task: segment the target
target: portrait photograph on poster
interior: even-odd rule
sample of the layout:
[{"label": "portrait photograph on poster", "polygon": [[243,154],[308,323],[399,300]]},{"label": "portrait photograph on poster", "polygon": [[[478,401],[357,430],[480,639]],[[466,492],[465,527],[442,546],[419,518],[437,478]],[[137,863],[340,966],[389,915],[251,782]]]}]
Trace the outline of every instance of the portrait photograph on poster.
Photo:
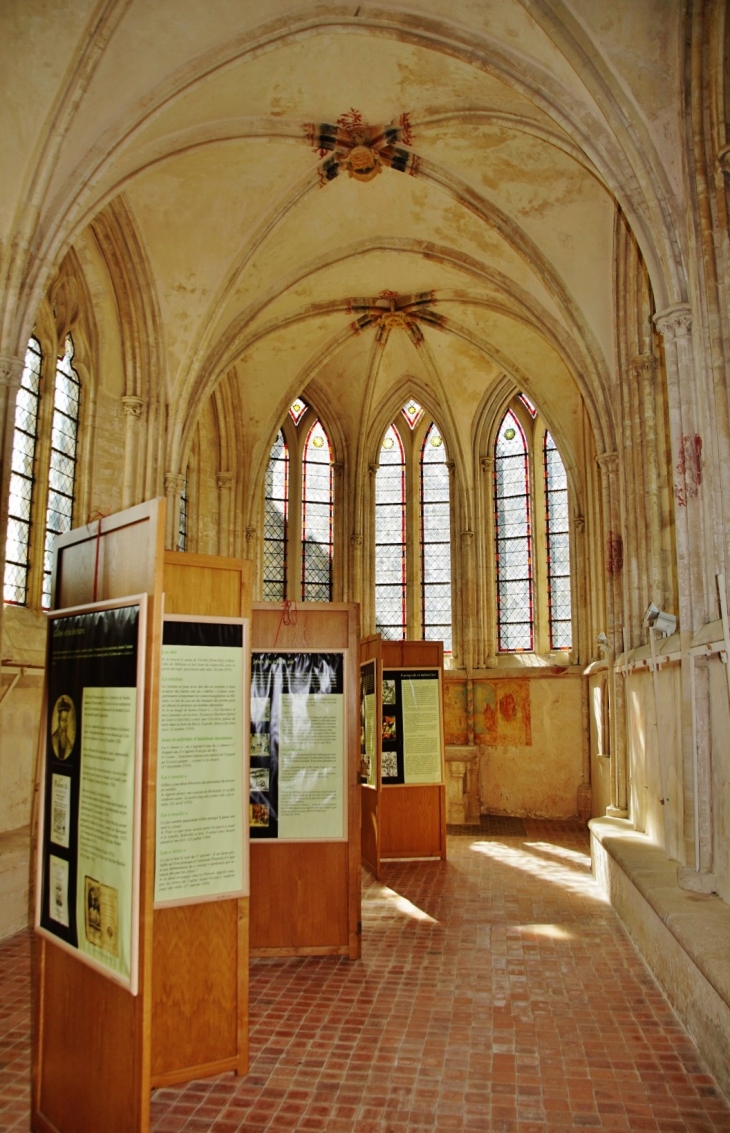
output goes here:
[{"label": "portrait photograph on poster", "polygon": [[[251,661],[250,808],[250,835],[252,839],[306,840],[345,839],[346,833],[345,717],[343,688],[344,656],[341,652],[253,652]],[[263,779],[257,776],[264,770],[268,776],[266,788]]]},{"label": "portrait photograph on poster", "polygon": [[35,927],[40,932],[136,994],[139,926],[139,889],[142,709],[144,685],[146,594],[53,612],[48,615],[47,662],[47,707],[42,759]]}]

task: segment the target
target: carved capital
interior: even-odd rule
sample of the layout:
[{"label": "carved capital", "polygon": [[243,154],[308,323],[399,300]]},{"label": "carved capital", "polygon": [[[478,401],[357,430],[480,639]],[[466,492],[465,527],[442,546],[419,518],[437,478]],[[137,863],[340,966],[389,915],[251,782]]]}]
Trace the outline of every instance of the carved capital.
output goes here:
[{"label": "carved capital", "polygon": [[222,490],[228,490],[232,488],[234,480],[233,474],[230,472],[220,472],[217,476],[217,487]]},{"label": "carved capital", "polygon": [[374,478],[378,471],[379,465],[375,463],[368,464],[368,469],[371,479]]},{"label": "carved capital", "polygon": [[332,467],[335,478],[341,478],[343,474],[344,470],[344,463],[340,461],[341,462],[333,462]]},{"label": "carved capital", "polygon": [[491,474],[494,465],[494,461],[493,457],[486,456],[482,456],[480,462],[481,467],[482,471],[486,473]]},{"label": "carved capital", "polygon": [[447,469],[451,478],[453,476],[455,468],[455,462],[452,460],[448,460],[444,462]]},{"label": "carved capital", "polygon": [[692,312],[689,304],[681,303],[657,313],[654,317],[654,322],[657,329],[662,335],[667,343],[676,339],[686,337],[691,333],[692,321]]},{"label": "carved capital", "polygon": [[596,461],[602,472],[609,476],[616,473],[618,466],[618,453],[615,451],[600,454],[596,456]]},{"label": "carved capital", "polygon": [[724,145],[718,152],[716,158],[716,167],[721,181],[723,177],[730,178],[730,145]]},{"label": "carved capital", "polygon": [[466,549],[470,548],[473,544],[474,537],[475,533],[471,530],[465,530],[461,532],[461,536],[462,542],[465,548]]},{"label": "carved capital", "polygon": [[20,358],[12,355],[4,355],[0,354],[0,387],[16,390],[19,388],[22,376],[24,365],[24,358]]},{"label": "carved capital", "polygon": [[245,533],[246,540],[249,545],[255,543],[258,537],[258,532],[256,527],[250,526],[246,528]]},{"label": "carved capital", "polygon": [[165,495],[169,498],[181,493],[185,485],[185,476],[175,473],[166,473],[164,480]]},{"label": "carved capital", "polygon": [[643,380],[646,384],[653,385],[655,379],[658,371],[658,360],[656,356],[650,353],[643,353],[635,356],[632,360],[631,366],[633,374],[637,380]]},{"label": "carved capital", "polygon": [[122,409],[124,415],[138,419],[143,417],[146,404],[144,399],[131,395],[122,396]]},{"label": "carved capital", "polygon": [[586,524],[585,516],[581,514],[575,514],[573,517],[573,521],[575,530],[580,533],[584,533]]},{"label": "carved capital", "polygon": [[351,546],[354,548],[358,548],[363,545],[364,539],[362,533],[357,532],[351,534],[350,539]]}]

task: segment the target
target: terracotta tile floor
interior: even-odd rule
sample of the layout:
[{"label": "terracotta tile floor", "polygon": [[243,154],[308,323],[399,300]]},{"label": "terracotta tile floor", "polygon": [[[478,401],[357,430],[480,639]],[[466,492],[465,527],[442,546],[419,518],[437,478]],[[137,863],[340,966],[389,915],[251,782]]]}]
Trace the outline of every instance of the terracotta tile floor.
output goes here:
[{"label": "terracotta tile floor", "polygon": [[[251,973],[251,1068],[245,1079],[229,1075],[155,1092],[152,1102],[152,1129],[158,1133],[288,1133],[292,1131],[319,1133],[500,1133],[600,1129],[633,1133],[730,1130],[730,1108],[591,877],[585,827],[525,820],[525,836],[451,835],[448,863],[388,863],[382,883],[363,877],[363,960],[309,959],[255,961]],[[0,945],[0,1131],[29,1129],[28,935],[24,933]]]}]

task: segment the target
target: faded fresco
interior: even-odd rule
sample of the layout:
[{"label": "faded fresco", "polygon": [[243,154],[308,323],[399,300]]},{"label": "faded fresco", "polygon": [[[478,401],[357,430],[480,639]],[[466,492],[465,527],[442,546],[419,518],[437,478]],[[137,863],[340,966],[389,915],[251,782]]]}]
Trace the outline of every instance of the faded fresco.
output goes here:
[{"label": "faded fresco", "polygon": [[466,682],[446,679],[444,683],[444,723],[445,745],[450,746],[463,746],[468,744],[467,697],[467,689]]},{"label": "faded fresco", "polygon": [[531,680],[474,681],[474,724],[475,740],[478,744],[506,746],[532,746],[530,695]]}]

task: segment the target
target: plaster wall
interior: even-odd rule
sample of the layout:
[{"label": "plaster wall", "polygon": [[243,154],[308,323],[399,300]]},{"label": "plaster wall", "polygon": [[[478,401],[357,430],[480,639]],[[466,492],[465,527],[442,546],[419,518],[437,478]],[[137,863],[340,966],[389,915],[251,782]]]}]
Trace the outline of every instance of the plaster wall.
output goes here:
[{"label": "plaster wall", "polygon": [[591,673],[587,680],[588,714],[591,779],[591,813],[593,817],[604,815],[611,804],[610,718],[609,679],[607,668]]}]

